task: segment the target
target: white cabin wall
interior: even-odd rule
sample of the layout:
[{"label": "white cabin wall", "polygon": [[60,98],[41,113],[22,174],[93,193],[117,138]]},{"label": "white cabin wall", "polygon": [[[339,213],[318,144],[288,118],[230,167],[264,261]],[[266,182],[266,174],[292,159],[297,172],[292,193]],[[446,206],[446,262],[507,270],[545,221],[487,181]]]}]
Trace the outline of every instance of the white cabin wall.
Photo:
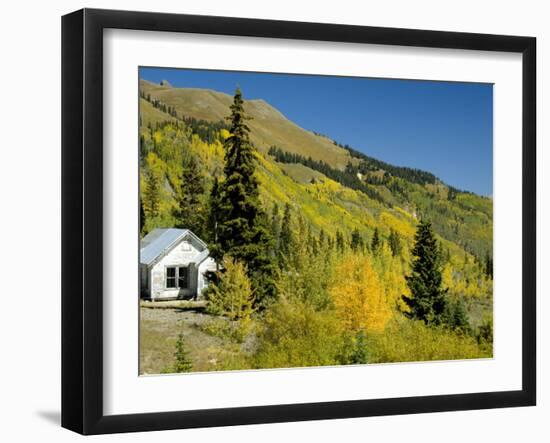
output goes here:
[{"label": "white cabin wall", "polygon": [[193,295],[196,291],[197,279],[193,278],[195,274],[192,269],[189,275],[189,288],[184,290],[182,289],[165,289],[165,268],[169,266],[188,266],[192,261],[200,252],[196,246],[186,242],[190,250],[185,250],[182,242],[173,249],[151,268],[151,298],[156,299],[165,299],[182,297]]},{"label": "white cabin wall", "polygon": [[209,257],[199,265],[198,274],[199,272],[198,279],[198,296],[201,297],[201,291],[209,285],[205,277],[205,272],[212,272],[216,271],[216,263],[213,258]]}]

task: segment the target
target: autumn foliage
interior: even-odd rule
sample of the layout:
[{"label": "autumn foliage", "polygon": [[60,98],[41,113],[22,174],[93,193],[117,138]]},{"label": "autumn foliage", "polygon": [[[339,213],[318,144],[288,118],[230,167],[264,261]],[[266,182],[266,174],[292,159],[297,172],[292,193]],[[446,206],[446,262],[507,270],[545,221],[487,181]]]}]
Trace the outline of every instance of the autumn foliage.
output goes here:
[{"label": "autumn foliage", "polygon": [[351,333],[379,331],[383,330],[392,315],[392,309],[387,299],[377,274],[373,268],[368,257],[350,254],[337,266],[335,274],[337,277],[333,283],[330,291],[337,315],[346,331]]},{"label": "autumn foliage", "polygon": [[[202,331],[223,338],[232,350],[233,359],[220,362],[210,369],[237,369],[312,366],[487,357],[492,356],[492,200],[450,189],[442,183],[396,173],[400,171],[350,151],[354,161],[348,165],[293,155],[280,149],[254,146],[245,114],[245,101],[239,90],[233,101],[230,123],[191,119],[178,109],[156,105],[152,114],[140,126],[140,179],[143,234],[155,228],[179,226],[193,228],[208,244],[211,256],[217,259],[219,269],[206,292],[207,314],[217,321]],[[182,371],[192,368],[182,338],[177,351]],[[152,120],[165,112],[167,121]],[[141,101],[149,105],[153,101],[143,94]]]}]

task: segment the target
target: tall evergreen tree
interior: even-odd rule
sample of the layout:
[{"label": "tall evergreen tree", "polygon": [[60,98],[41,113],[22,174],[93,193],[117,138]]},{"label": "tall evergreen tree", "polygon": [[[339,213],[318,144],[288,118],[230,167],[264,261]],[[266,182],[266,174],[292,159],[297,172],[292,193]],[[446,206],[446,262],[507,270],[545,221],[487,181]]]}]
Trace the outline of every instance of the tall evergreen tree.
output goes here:
[{"label": "tall evergreen tree", "polygon": [[330,251],[332,251],[334,247],[334,242],[335,242],[333,237],[329,235],[327,235],[327,239],[326,241],[327,245],[327,249]]},{"label": "tall evergreen tree", "polygon": [[381,245],[381,242],[378,229],[377,226],[374,231],[373,236],[371,242],[371,250],[373,253],[377,253]]},{"label": "tall evergreen tree", "polygon": [[367,347],[366,334],[364,330],[360,330],[357,334],[352,353],[350,357],[350,364],[364,364],[368,363],[368,351]]},{"label": "tall evergreen tree", "polygon": [[463,300],[460,298],[456,297],[453,299],[448,299],[446,303],[446,310],[444,314],[444,321],[447,326],[455,331],[459,331],[465,333],[471,333],[471,328],[469,322],[469,318]]},{"label": "tall evergreen tree", "polygon": [[153,219],[159,215],[160,203],[160,186],[159,179],[157,175],[153,170],[149,170],[146,176],[145,187],[143,194],[143,203],[144,209],[147,219]]},{"label": "tall evergreen tree", "polygon": [[221,191],[218,177],[215,176],[212,188],[209,197],[208,207],[209,211],[207,223],[208,232],[209,248],[211,256],[215,259],[217,263],[220,263],[223,258],[223,253],[220,246],[219,239],[219,225],[221,218]]},{"label": "tall evergreen tree", "polygon": [[291,208],[288,202],[285,206],[285,209],[281,226],[280,240],[279,251],[279,261],[280,265],[284,268],[288,267],[289,262],[291,259],[291,254],[293,246],[294,240],[292,230],[292,223]]},{"label": "tall evergreen tree", "polygon": [[353,251],[356,252],[360,250],[363,250],[364,245],[362,237],[358,229],[356,227],[352,233],[350,245]]},{"label": "tall evergreen tree", "polygon": [[336,249],[341,253],[345,252],[344,251],[345,246],[344,237],[341,231],[338,230],[336,233]]},{"label": "tall evergreen tree", "polygon": [[181,184],[176,196],[177,207],[174,213],[176,220],[176,227],[180,228],[189,229],[201,238],[206,238],[206,231],[205,227],[207,215],[205,210],[204,199],[205,190],[203,177],[196,156],[190,155],[184,159],[182,171]]},{"label": "tall evergreen tree", "polygon": [[411,293],[410,297],[402,295],[403,300],[410,310],[404,314],[411,319],[421,320],[430,325],[439,325],[445,320],[448,288],[443,288],[442,281],[441,254],[430,222],[423,220],[419,223],[415,236],[415,244],[412,250],[413,259],[411,266],[412,273],[405,278]]},{"label": "tall evergreen tree", "polygon": [[488,278],[493,279],[493,260],[489,253],[487,253],[486,256],[485,260],[484,269],[485,274]]},{"label": "tall evergreen tree", "polygon": [[319,235],[319,245],[320,249],[324,249],[325,247],[326,236],[325,233],[324,229],[321,229]]},{"label": "tall evergreen tree", "polygon": [[400,237],[397,231],[392,228],[390,231],[390,234],[388,240],[389,245],[393,256],[399,256],[401,253],[402,249]]},{"label": "tall evergreen tree", "polygon": [[273,254],[275,258],[278,258],[279,252],[280,243],[281,227],[281,220],[278,203],[274,203],[272,210],[271,219],[271,232],[273,239]]},{"label": "tall evergreen tree", "polygon": [[307,224],[307,250],[309,254],[315,256],[317,255],[319,251],[318,247],[317,238],[314,234],[313,231],[311,224]]},{"label": "tall evergreen tree", "polygon": [[143,207],[143,202],[141,197],[140,196],[139,203],[139,208],[140,212],[139,216],[139,220],[140,234],[144,233],[145,219],[145,213]]},{"label": "tall evergreen tree", "polygon": [[272,238],[270,234],[268,218],[261,208],[259,196],[258,182],[255,174],[256,162],[255,158],[256,152],[249,139],[250,130],[246,122],[249,118],[244,112],[244,102],[241,91],[237,88],[231,108],[231,115],[227,118],[230,122],[230,136],[225,139],[225,160],[224,171],[225,179],[221,185],[220,200],[220,220],[218,226],[218,236],[220,249],[224,256],[228,255],[246,264],[253,284],[257,300],[261,302],[263,297],[274,295],[275,289],[273,277],[274,273],[273,258],[270,253],[272,246]]}]

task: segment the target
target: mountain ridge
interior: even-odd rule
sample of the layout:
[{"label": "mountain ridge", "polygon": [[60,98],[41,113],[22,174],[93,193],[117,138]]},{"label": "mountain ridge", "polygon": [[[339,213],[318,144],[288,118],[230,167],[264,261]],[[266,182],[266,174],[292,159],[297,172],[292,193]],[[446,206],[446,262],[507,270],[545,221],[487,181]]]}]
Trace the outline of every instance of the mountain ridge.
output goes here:
[{"label": "mountain ridge", "polygon": [[[446,184],[429,172],[407,167],[397,167],[368,156],[348,146],[340,145],[326,136],[299,127],[262,99],[245,102],[245,108],[254,118],[248,122],[251,129],[250,137],[263,158],[259,172],[263,182],[263,194],[266,202],[284,204],[293,185],[287,181],[283,183],[281,175],[289,177],[299,185],[294,194],[316,210],[309,213],[315,227],[332,230],[330,223],[342,223],[350,230],[365,225],[371,233],[384,211],[384,206],[392,211],[384,216],[387,222],[389,215],[407,219],[416,215],[431,218],[439,235],[480,257],[492,253],[492,200],[472,193],[463,192]],[[158,132],[159,141],[163,136],[161,126],[168,121],[186,126],[203,140],[216,144],[215,153],[203,159],[209,165],[209,174],[215,174],[223,168],[223,141],[220,136],[222,128],[229,128],[226,118],[233,99],[226,94],[206,89],[169,88],[141,80],[140,85],[141,106],[140,121],[142,128],[149,127],[142,135],[144,142]],[[322,222],[314,212],[327,214],[330,209],[319,205],[306,196],[313,193],[321,195],[329,191],[332,208],[343,207],[342,218],[329,217]],[[343,216],[358,205],[363,207],[363,223],[358,213]],[[335,181],[352,192],[343,193],[328,183]],[[210,144],[197,146],[198,154],[205,156],[200,150],[214,149]],[[370,200],[358,199],[353,192],[368,195]],[[177,174],[172,173],[169,182],[177,183]],[[179,166],[173,165],[168,170],[177,170]],[[266,111],[266,115],[260,115],[258,110]]]},{"label": "mountain ridge", "polygon": [[[327,135],[303,128],[287,117],[275,107],[262,98],[245,100],[245,109],[252,118],[249,124],[252,131],[251,140],[261,152],[267,152],[271,146],[276,146],[288,152],[295,153],[318,161],[322,161],[343,171],[349,163],[356,164],[362,159],[377,165],[380,170],[385,171],[389,169],[416,171],[425,175],[432,175],[435,183],[440,183],[458,192],[469,193],[484,198],[488,197],[477,193],[456,188],[431,172],[423,169],[406,165],[393,164],[369,155],[350,146],[341,144],[334,139]],[[212,122],[225,121],[232,101],[232,95],[206,88],[186,88],[161,85],[140,78],[140,91],[174,108],[179,115]]]}]

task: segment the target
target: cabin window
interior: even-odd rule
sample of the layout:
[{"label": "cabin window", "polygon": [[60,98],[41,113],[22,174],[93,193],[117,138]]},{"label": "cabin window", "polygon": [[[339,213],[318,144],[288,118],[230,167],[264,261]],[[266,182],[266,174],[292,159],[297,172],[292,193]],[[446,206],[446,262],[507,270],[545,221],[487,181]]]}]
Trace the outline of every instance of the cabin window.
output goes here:
[{"label": "cabin window", "polygon": [[180,289],[184,289],[188,288],[188,267],[166,267],[166,288],[170,289],[174,289],[178,288]]},{"label": "cabin window", "polygon": [[169,288],[176,288],[176,267],[170,267],[166,268],[166,287]]},{"label": "cabin window", "polygon": [[185,251],[191,251],[191,244],[189,242],[185,241],[182,244],[182,250]]}]

